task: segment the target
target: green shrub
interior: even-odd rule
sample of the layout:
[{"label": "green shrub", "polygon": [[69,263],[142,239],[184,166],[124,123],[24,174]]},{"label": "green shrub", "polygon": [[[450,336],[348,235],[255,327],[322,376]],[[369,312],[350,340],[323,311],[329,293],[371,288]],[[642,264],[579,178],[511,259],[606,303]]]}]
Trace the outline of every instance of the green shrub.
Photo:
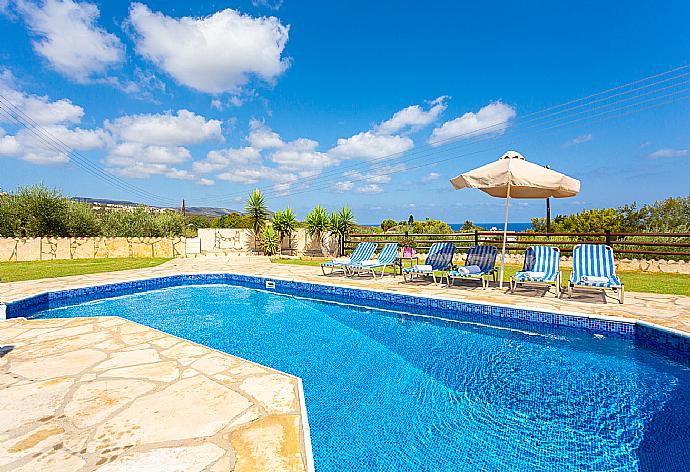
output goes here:
[{"label": "green shrub", "polygon": [[166,212],[157,215],[155,218],[155,224],[156,222],[158,236],[169,237],[179,236],[183,234],[185,227],[184,218],[178,213]]},{"label": "green shrub", "polygon": [[67,235],[74,237],[83,237],[98,236],[102,234],[102,226],[101,221],[98,216],[93,210],[89,204],[81,202],[69,202],[67,209]]},{"label": "green shrub", "polygon": [[265,255],[270,256],[274,255],[278,252],[279,242],[279,238],[277,233],[272,226],[268,225],[263,230],[263,236],[261,244],[263,251]]},{"label": "green shrub", "polygon": [[325,209],[318,205],[311,211],[307,214],[305,222],[307,232],[311,237],[315,237],[322,242],[323,234],[328,228],[329,224],[329,219]]},{"label": "green shrub", "polygon": [[381,229],[385,232],[396,226],[397,226],[397,224],[394,220],[390,219],[386,219],[382,221],[380,225]]}]

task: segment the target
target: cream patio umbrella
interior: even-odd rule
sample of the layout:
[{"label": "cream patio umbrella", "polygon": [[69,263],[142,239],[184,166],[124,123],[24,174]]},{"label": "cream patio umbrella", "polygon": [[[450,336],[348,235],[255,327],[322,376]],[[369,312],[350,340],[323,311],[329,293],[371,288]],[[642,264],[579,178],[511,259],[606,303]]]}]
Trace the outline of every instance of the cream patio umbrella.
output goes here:
[{"label": "cream patio umbrella", "polygon": [[580,181],[528,161],[517,151],[508,151],[499,160],[458,176],[450,180],[455,189],[472,188],[477,188],[492,196],[506,199],[500,273],[500,287],[503,287],[506,240],[510,198],[527,199],[563,198],[578,195],[580,188]]}]

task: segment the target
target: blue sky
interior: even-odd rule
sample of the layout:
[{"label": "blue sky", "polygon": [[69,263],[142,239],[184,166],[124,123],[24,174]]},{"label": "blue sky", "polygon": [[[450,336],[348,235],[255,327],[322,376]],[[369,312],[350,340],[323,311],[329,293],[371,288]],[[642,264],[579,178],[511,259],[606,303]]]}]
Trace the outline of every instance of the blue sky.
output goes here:
[{"label": "blue sky", "polygon": [[[189,205],[240,207],[247,193],[256,186],[265,190],[272,210],[291,205],[301,217],[318,202],[330,209],[351,205],[359,222],[376,224],[383,218],[440,218],[450,222],[502,220],[503,203],[476,190],[452,191],[449,178],[494,160],[510,148],[583,181],[580,196],[553,202],[556,213],[687,195],[690,172],[688,93],[689,68],[552,111],[544,109],[690,64],[690,4],[686,2],[629,2],[624,9],[615,2],[544,2],[425,2],[309,2],[262,0],[239,2],[150,1],[146,3],[0,0],[0,93],[11,110],[40,124],[40,132],[28,132],[0,111],[0,188],[43,182],[73,195],[125,199],[161,205],[186,199]],[[52,137],[78,151],[81,158],[118,179],[115,186],[84,171],[74,158],[57,149]],[[515,222],[543,214],[543,201],[516,201],[510,216]]]}]

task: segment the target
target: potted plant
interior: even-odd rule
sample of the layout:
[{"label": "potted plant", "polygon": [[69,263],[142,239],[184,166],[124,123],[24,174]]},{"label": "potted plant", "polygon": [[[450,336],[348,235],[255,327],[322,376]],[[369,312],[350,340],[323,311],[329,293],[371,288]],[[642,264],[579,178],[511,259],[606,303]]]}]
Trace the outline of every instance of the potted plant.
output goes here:
[{"label": "potted plant", "polygon": [[406,237],[400,243],[402,247],[402,257],[414,257],[416,254],[416,250],[417,244],[412,238]]}]

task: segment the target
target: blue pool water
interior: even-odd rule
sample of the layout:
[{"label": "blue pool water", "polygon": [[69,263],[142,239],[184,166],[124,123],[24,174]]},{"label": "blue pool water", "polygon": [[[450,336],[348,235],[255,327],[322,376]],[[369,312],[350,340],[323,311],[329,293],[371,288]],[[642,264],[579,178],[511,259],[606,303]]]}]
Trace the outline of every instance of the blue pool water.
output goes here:
[{"label": "blue pool water", "polygon": [[516,329],[508,326],[444,321],[405,314],[313,301],[225,285],[175,287],[43,311],[37,317],[61,317],[117,315],[301,377],[304,385],[316,470],[323,471],[690,471],[690,370],[687,366],[635,345],[630,341],[542,327]]}]

